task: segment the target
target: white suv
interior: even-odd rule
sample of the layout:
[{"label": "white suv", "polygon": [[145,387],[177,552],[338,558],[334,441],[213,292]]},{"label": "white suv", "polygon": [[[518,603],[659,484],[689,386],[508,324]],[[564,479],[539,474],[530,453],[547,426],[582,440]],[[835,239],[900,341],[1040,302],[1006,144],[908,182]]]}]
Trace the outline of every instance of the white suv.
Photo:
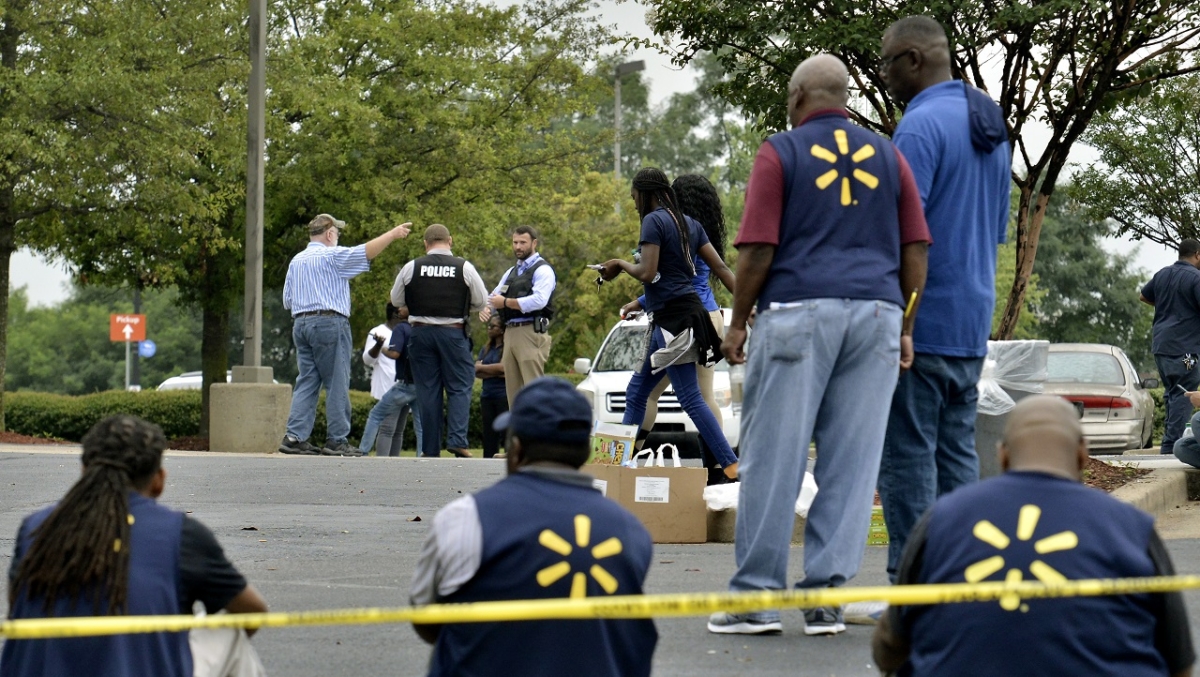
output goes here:
[{"label": "white suv", "polygon": [[[578,357],[574,364],[574,371],[588,375],[576,388],[587,397],[592,407],[595,421],[621,423],[625,409],[625,393],[633,373],[642,364],[649,325],[644,315],[640,314],[632,319],[619,321],[613,326],[593,360]],[[698,457],[698,433],[694,424],[683,410],[670,386],[660,398],[657,419],[647,444],[653,446],[666,442],[676,443],[684,456]],[[738,447],[740,427],[740,405],[732,403],[727,362],[723,360],[715,366],[714,381],[714,395],[723,419],[723,431],[731,447]],[[730,309],[722,309],[727,323],[730,316]]]}]

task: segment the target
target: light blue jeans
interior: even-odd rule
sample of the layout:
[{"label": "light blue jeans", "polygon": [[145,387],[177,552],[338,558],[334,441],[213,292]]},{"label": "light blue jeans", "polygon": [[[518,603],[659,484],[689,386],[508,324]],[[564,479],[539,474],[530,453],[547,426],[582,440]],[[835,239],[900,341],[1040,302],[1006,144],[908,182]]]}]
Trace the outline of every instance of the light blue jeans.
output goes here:
[{"label": "light blue jeans", "polygon": [[[814,299],[783,309],[760,311],[749,349],[741,422],[740,467],[741,488],[736,523],[736,572],[729,583],[732,591],[784,589],[787,584],[787,566],[797,500],[807,465],[810,439],[817,443],[814,474],[819,490],[806,518],[804,555],[805,579],[795,585],[801,589],[841,586],[857,575],[864,554],[889,405],[899,372],[899,345],[902,311],[896,304],[874,300]],[[778,619],[777,611],[752,614],[762,620]]]},{"label": "light blue jeans", "polygon": [[327,445],[331,447],[346,441],[350,431],[351,407],[349,397],[349,380],[351,356],[354,351],[348,319],[338,315],[319,315],[295,318],[293,328],[293,338],[297,354],[298,374],[287,424],[287,435],[301,441],[308,439],[313,429],[319,392],[323,385],[326,391]]},{"label": "light blue jeans", "polygon": [[[365,453],[369,452],[375,444],[377,435],[384,421],[394,415],[402,415],[396,425],[395,434],[402,439],[407,417],[407,409],[417,398],[415,385],[397,381],[374,406],[369,414],[363,435],[358,448]],[[381,450],[377,455],[382,456],[388,456],[391,450]]]}]

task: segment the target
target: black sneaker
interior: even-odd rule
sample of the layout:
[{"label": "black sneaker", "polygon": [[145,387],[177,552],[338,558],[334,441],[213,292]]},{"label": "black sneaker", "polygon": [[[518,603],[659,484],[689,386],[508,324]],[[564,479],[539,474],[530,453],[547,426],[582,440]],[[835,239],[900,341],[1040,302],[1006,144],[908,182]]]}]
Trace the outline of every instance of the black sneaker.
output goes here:
[{"label": "black sneaker", "polygon": [[320,450],[321,455],[331,456],[358,457],[365,456],[364,452],[353,446],[347,440],[332,446],[327,442],[325,447]]},{"label": "black sneaker", "polygon": [[308,442],[295,439],[295,438],[285,435],[278,449],[281,453],[297,455],[318,455],[319,451]]}]

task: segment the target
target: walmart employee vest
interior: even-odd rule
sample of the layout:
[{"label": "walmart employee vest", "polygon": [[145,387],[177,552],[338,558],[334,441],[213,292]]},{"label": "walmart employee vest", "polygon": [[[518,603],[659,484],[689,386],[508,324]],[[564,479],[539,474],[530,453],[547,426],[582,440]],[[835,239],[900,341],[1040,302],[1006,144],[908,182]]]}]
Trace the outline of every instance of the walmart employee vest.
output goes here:
[{"label": "walmart employee vest", "polygon": [[[516,266],[510,269],[506,281],[507,288],[503,294],[505,298],[520,298],[532,295],[534,287],[533,280],[535,271],[545,265],[549,265],[544,259],[540,259],[535,263],[528,267],[523,274],[518,275]],[[545,317],[552,320],[555,312],[553,292],[545,307],[528,313],[517,310],[505,308],[501,310],[501,317],[506,323],[515,320],[530,320],[536,317]]]},{"label": "walmart employee vest", "polygon": [[[30,677],[48,675],[67,677],[192,677],[193,665],[186,632],[38,640],[7,640],[0,663],[0,672],[7,677]],[[128,615],[172,615],[190,612],[179,608],[178,582],[180,544],[184,515],[159,505],[154,501],[137,494],[130,494],[130,514],[135,518],[131,529],[128,607]],[[59,598],[54,607],[54,617],[93,616],[92,592],[85,591],[82,602]],[[32,542],[32,532],[52,513],[52,505],[27,518],[18,533],[17,557],[27,553]],[[10,613],[12,618],[43,618],[43,599],[30,599],[23,593],[18,595]]]},{"label": "walmart employee vest", "polygon": [[[920,583],[951,583],[1016,579],[1044,581],[1153,576],[1156,570],[1147,552],[1154,524],[1151,516],[1080,483],[1039,473],[1013,472],[958,489],[935,504],[930,517]],[[914,608],[907,616],[912,642],[911,675],[1008,675],[1043,674],[1135,677],[1166,674],[1168,668],[1154,644],[1155,619],[1149,595],[1125,595],[953,604]]]},{"label": "walmart employee vest", "polygon": [[419,316],[464,319],[469,312],[470,291],[466,284],[464,276],[465,259],[443,254],[432,254],[415,259],[412,278],[405,288],[405,298],[410,316]]},{"label": "walmart employee vest", "polygon": [[766,281],[759,296],[760,306],[818,298],[839,298],[888,301],[903,306],[899,282],[900,244],[898,205],[900,190],[898,161],[891,142],[874,133],[854,125],[839,114],[820,115],[787,132],[775,134],[768,139],[781,161],[784,179],[785,207],[780,230],[780,240]]},{"label": "walmart employee vest", "polygon": [[[478,573],[462,588],[441,602],[458,603],[500,600],[642,594],[642,585],[653,551],[648,533],[632,515],[590,487],[574,485],[521,471],[474,495],[482,528],[483,550]],[[443,626],[434,650],[430,677],[511,675],[525,677],[636,677],[649,675],[657,634],[652,620],[552,620],[504,623],[472,623]]]}]

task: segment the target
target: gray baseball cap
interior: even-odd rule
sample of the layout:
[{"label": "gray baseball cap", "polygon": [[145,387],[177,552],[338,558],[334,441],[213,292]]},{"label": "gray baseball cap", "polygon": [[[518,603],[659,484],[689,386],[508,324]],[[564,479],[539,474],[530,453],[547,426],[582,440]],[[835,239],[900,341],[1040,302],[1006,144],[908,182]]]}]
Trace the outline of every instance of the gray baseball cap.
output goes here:
[{"label": "gray baseball cap", "polygon": [[316,216],[307,226],[310,236],[320,235],[332,228],[336,228],[340,231],[344,231],[347,228],[345,222],[337,219],[329,214],[322,213]]}]

